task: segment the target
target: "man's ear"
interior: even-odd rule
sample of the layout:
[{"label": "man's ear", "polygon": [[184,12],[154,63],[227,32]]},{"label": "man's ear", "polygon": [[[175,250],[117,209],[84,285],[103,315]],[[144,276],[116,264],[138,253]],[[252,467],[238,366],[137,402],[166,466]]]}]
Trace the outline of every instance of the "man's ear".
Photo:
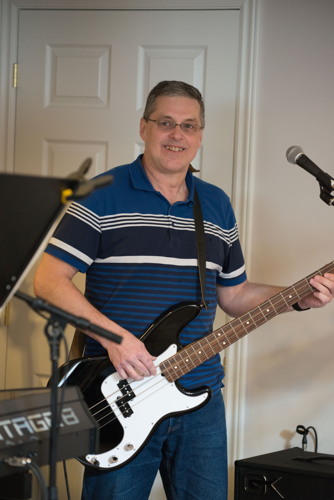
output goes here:
[{"label": "man's ear", "polygon": [[141,139],[145,142],[146,130],[147,125],[147,121],[142,117],[140,121],[140,129],[139,131]]}]

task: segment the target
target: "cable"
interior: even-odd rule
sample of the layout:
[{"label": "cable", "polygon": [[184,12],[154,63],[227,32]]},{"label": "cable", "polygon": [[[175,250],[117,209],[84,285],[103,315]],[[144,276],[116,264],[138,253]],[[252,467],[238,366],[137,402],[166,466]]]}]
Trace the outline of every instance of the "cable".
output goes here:
[{"label": "cable", "polygon": [[314,452],[317,452],[318,450],[318,438],[316,429],[312,426],[308,426],[310,427],[307,427],[307,430],[312,430],[314,435]]},{"label": "cable", "polygon": [[302,435],[303,436],[302,441],[302,450],[306,452],[307,446],[307,434],[308,436],[310,430],[312,430],[314,435],[314,452],[316,453],[318,449],[318,438],[316,429],[312,426],[308,426],[306,429],[304,425],[297,425],[296,430],[297,433]]},{"label": "cable", "polygon": [[63,468],[65,484],[66,487],[67,497],[68,500],[71,500],[71,498],[69,484],[67,470],[67,465],[65,459],[63,462]]},{"label": "cable", "polygon": [[31,463],[27,463],[26,467],[31,470],[34,474],[38,482],[41,493],[41,500],[47,500],[48,498],[48,494],[46,484],[43,476],[40,469],[34,462],[29,462]]}]

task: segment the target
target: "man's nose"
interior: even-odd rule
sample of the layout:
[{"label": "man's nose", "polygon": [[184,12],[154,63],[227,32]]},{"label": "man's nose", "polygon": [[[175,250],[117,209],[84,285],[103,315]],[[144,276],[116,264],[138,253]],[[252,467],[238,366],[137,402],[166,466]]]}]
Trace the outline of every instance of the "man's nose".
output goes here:
[{"label": "man's nose", "polygon": [[173,136],[177,137],[185,135],[184,134],[183,130],[182,132],[181,124],[175,124],[175,127],[171,130],[170,134]]}]

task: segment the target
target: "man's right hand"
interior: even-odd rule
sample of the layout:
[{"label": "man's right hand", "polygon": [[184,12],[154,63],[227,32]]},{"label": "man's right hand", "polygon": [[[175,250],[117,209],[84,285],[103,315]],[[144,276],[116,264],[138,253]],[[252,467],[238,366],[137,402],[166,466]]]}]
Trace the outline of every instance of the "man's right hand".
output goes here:
[{"label": "man's right hand", "polygon": [[77,269],[62,261],[48,254],[44,254],[35,275],[34,285],[36,295],[65,310],[73,314],[86,319],[93,323],[122,337],[122,344],[117,344],[90,332],[84,332],[99,342],[108,351],[108,355],[116,370],[122,378],[131,377],[136,380],[141,380],[143,377],[156,374],[156,369],[153,362],[156,358],[149,354],[143,342],[116,323],[112,321],[98,311],[89,303],[82,293],[74,284],[72,280],[77,272]]},{"label": "man's right hand", "polygon": [[122,337],[122,341],[120,345],[109,341],[107,343],[103,342],[104,347],[107,349],[109,358],[117,371],[121,378],[128,378],[130,377],[136,380],[142,380],[145,376],[156,375],[156,368],[153,362],[156,358],[148,352],[143,342],[130,333],[124,330],[120,334]]}]

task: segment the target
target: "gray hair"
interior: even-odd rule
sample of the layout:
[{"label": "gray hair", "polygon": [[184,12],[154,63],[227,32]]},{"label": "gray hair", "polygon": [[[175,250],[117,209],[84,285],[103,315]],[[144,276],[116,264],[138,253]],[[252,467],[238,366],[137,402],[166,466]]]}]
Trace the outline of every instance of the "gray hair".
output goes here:
[{"label": "gray hair", "polygon": [[204,129],[205,121],[205,111],[203,99],[200,91],[193,86],[184,82],[172,80],[173,81],[162,81],[157,84],[150,92],[147,99],[143,115],[144,120],[148,120],[151,115],[156,109],[156,99],[160,96],[179,96],[186,97],[194,99],[199,103],[200,107],[200,115],[201,125]]}]

